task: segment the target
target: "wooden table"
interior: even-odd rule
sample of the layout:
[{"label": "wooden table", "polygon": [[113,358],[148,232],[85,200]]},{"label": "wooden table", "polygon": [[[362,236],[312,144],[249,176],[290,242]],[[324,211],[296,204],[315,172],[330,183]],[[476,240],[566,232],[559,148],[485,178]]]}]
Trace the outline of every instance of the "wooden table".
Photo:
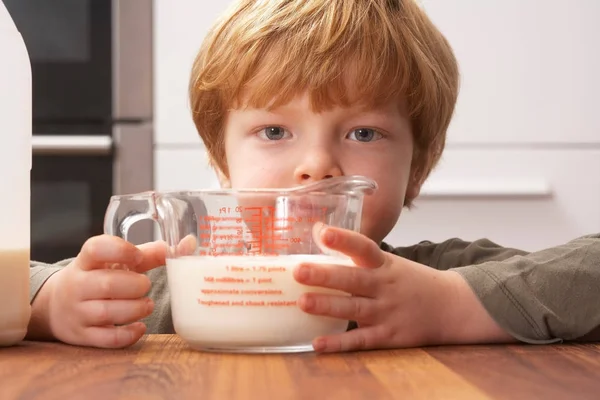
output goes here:
[{"label": "wooden table", "polygon": [[0,349],[0,399],[88,400],[137,399],[355,399],[538,399],[600,399],[600,344],[537,346],[518,345],[502,346],[462,346],[320,355],[312,353],[280,355],[249,355],[204,353],[191,350],[176,335],[153,335],[144,338],[133,347],[122,350],[107,350],[75,347],[56,343],[25,342],[15,347]]}]

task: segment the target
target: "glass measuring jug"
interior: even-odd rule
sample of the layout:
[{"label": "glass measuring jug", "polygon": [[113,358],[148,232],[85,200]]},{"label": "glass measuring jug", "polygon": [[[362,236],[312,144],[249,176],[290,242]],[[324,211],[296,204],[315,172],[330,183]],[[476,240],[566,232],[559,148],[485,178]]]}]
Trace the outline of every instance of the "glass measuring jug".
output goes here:
[{"label": "glass measuring jug", "polygon": [[296,282],[292,275],[293,268],[301,262],[354,266],[351,260],[326,248],[319,243],[313,231],[318,222],[355,231],[360,230],[364,196],[378,188],[373,180],[359,176],[333,178],[289,189],[236,189],[185,191],[163,193],[153,192],[111,197],[105,219],[105,233],[126,238],[128,230],[137,221],[151,219],[157,222],[163,239],[167,246],[166,267],[175,332],[196,349],[239,352],[296,352],[312,350],[311,342],[316,336],[339,333],[346,330],[348,321],[307,314],[299,309],[296,302],[304,291],[343,294],[333,290],[302,285]]}]

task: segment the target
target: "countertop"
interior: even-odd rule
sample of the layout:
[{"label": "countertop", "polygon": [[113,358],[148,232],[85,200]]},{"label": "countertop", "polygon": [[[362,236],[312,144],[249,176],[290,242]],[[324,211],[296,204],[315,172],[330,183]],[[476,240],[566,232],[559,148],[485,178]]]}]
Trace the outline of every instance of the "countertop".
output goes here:
[{"label": "countertop", "polygon": [[23,342],[17,346],[0,349],[0,399],[61,399],[221,399],[437,399],[531,399],[600,398],[600,344],[450,346],[319,355],[315,353],[285,354],[234,354],[206,353],[192,350],[176,335],[151,335],[144,338],[128,349],[110,350],[78,347],[57,343]]}]

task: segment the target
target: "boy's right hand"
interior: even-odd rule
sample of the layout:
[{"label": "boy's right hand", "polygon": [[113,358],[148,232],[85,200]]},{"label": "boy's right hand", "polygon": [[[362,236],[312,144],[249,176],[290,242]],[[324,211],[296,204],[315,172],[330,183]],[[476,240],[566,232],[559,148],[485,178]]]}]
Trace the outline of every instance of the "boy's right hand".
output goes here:
[{"label": "boy's right hand", "polygon": [[131,345],[138,341],[147,328],[139,320],[151,314],[153,310],[153,302],[146,296],[151,286],[149,278],[142,273],[165,264],[165,247],[163,242],[155,242],[137,246],[115,236],[103,235],[90,238],[83,246],[80,253],[69,265],[49,278],[42,287],[32,306],[33,314],[38,313],[37,320],[43,320],[48,336],[68,344],[106,348],[119,348]]}]

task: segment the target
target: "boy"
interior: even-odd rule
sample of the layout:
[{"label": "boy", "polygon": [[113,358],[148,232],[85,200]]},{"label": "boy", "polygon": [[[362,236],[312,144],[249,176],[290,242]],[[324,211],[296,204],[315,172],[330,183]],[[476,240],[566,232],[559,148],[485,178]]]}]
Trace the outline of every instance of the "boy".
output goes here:
[{"label": "boy", "polygon": [[[347,333],[314,339],[315,351],[344,351],[443,344],[509,342],[547,343],[594,338],[600,328],[600,235],[593,235],[536,253],[502,248],[484,239],[469,244],[455,238],[439,244],[424,242],[409,248],[394,248],[382,242],[400,216],[402,205],[410,206],[441,154],[458,93],[458,68],[449,44],[413,0],[240,0],[207,36],[194,65],[189,89],[194,121],[224,187],[287,187],[340,175],[361,174],[378,182],[379,190],[365,200],[361,234],[323,226],[319,234],[326,245],[353,258],[359,268],[326,269],[318,265],[298,265],[293,274],[300,283],[344,290],[352,297],[309,294],[298,300],[304,312],[354,320]],[[136,247],[114,237],[100,236],[88,240],[77,257],[54,266],[32,263],[31,274],[33,311],[28,339],[54,339],[77,345],[118,348],[133,344],[145,333],[173,333],[164,266],[164,249],[158,242]],[[113,264],[128,264],[130,271],[106,268]]]}]

